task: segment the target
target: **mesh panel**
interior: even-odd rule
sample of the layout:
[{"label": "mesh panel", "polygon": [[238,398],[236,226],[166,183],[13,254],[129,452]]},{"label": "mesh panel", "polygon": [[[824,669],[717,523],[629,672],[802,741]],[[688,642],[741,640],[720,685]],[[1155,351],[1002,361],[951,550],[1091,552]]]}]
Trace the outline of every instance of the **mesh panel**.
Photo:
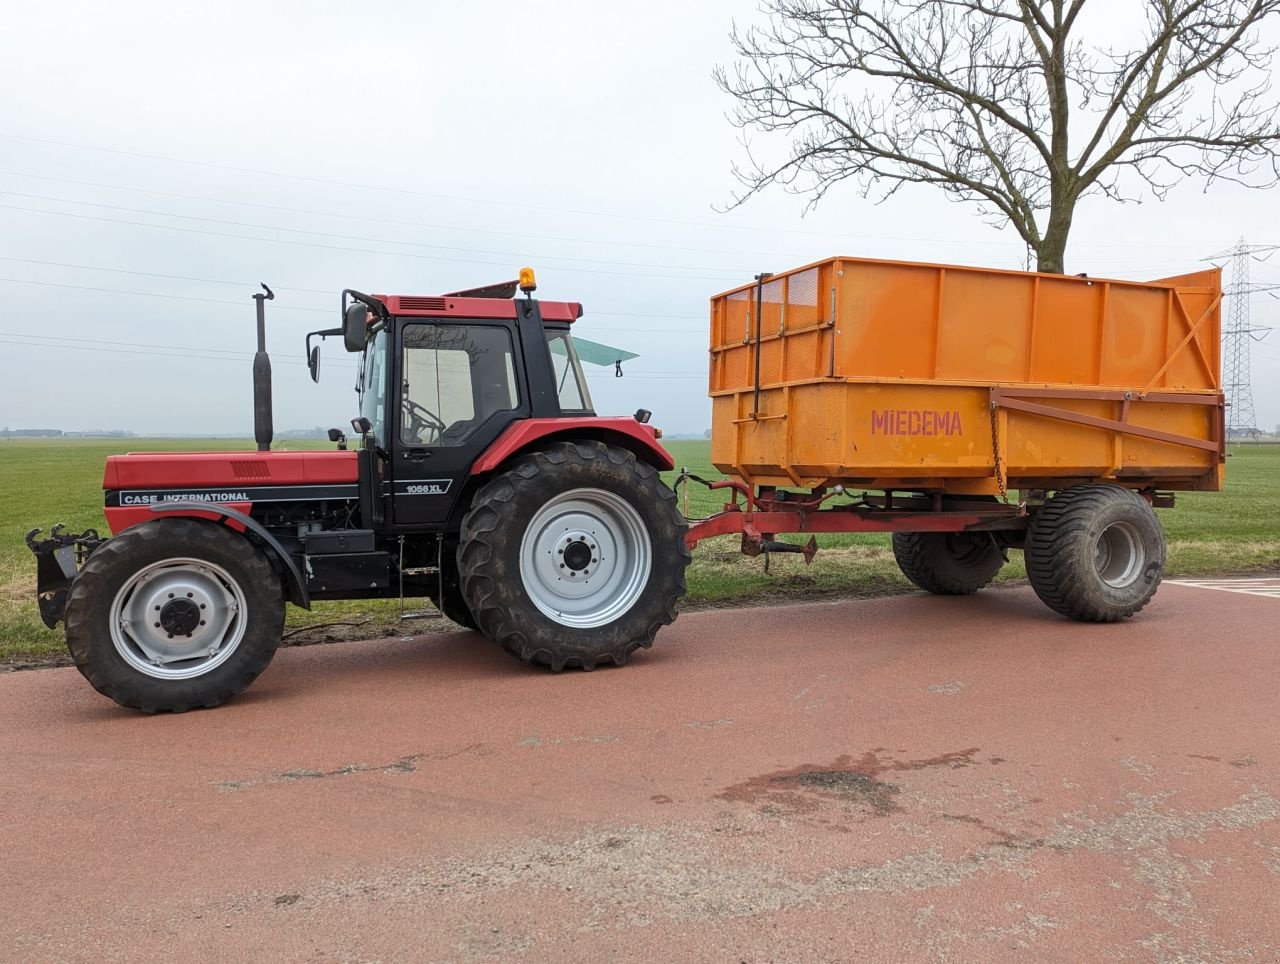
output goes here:
[{"label": "mesh panel", "polygon": [[818,306],[818,268],[814,268],[791,276],[788,300],[790,304],[814,307]]}]

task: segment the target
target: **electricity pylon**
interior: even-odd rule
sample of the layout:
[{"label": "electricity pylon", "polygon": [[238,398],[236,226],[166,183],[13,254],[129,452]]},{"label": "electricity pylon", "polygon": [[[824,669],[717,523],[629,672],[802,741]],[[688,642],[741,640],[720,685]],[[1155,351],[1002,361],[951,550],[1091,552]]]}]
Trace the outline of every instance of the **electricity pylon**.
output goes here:
[{"label": "electricity pylon", "polygon": [[1250,318],[1250,295],[1279,288],[1280,284],[1258,284],[1249,282],[1249,265],[1252,260],[1267,260],[1258,256],[1280,250],[1280,245],[1249,245],[1242,237],[1236,246],[1204,259],[1216,263],[1230,258],[1230,282],[1224,291],[1227,309],[1222,330],[1222,388],[1227,404],[1226,419],[1227,437],[1258,436],[1251,384],[1251,344],[1268,334],[1271,329],[1252,325]]}]

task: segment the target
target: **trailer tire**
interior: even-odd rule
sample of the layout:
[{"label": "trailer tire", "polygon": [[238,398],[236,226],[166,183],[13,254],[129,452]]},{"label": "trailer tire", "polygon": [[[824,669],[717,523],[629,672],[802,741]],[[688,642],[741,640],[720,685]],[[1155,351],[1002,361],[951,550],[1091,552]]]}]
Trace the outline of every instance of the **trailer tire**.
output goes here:
[{"label": "trailer tire", "polygon": [[1037,511],[1029,525],[1025,548],[1026,567],[1030,583],[1041,600],[1053,610],[1072,619],[1091,622],[1115,622],[1138,613],[1155,594],[1163,574],[1166,554],[1164,531],[1152,507],[1138,493],[1114,484],[1090,483],[1060,491]]},{"label": "trailer tire", "polygon": [[[685,592],[684,572],[692,556],[684,540],[686,524],[678,510],[674,493],[663,484],[657,471],[628,451],[596,441],[561,442],[520,456],[476,493],[462,526],[459,556],[463,596],[482,631],[519,659],[549,666],[554,671],[576,666],[588,671],[603,663],[622,665],[636,648],[649,648],[659,628],[676,619],[678,602]],[[593,566],[597,583],[590,588]]]},{"label": "trailer tire", "polygon": [[894,533],[892,539],[894,556],[903,574],[920,589],[939,595],[970,595],[989,585],[994,579],[1006,561],[1000,548],[989,533],[964,533],[921,532],[917,533]]},{"label": "trailer tire", "polygon": [[217,706],[245,689],[269,664],[280,642],[284,616],[284,599],[279,575],[263,553],[242,536],[217,523],[189,518],[165,518],[137,525],[94,550],[72,584],[67,606],[66,631],[68,646],[77,668],[95,688],[121,705],[150,713]]}]

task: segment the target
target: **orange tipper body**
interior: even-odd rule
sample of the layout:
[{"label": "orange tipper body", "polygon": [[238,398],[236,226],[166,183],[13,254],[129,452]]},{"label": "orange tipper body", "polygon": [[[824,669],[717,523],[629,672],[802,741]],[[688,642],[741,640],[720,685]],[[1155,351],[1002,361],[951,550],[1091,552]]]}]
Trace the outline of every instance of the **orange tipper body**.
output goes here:
[{"label": "orange tipper body", "polygon": [[711,302],[709,393],[713,400],[712,461],[718,469],[755,485],[812,488],[832,485],[984,495],[999,495],[1001,488],[1054,489],[1101,479],[1136,488],[1215,490],[1222,488],[1225,438],[1220,372],[1221,272],[1217,269],[1148,282],[836,257],[716,295]]}]

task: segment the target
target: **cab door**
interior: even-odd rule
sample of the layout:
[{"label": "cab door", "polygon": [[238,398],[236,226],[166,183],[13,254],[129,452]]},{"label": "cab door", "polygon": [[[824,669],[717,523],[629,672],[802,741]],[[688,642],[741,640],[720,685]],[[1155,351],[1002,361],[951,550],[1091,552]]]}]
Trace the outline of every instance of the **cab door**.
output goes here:
[{"label": "cab door", "polygon": [[393,368],[393,396],[397,401],[391,450],[392,517],[395,526],[443,528],[474,462],[512,422],[527,415],[527,404],[515,352],[516,332],[504,322],[463,322],[402,319],[399,342],[401,350]]}]

